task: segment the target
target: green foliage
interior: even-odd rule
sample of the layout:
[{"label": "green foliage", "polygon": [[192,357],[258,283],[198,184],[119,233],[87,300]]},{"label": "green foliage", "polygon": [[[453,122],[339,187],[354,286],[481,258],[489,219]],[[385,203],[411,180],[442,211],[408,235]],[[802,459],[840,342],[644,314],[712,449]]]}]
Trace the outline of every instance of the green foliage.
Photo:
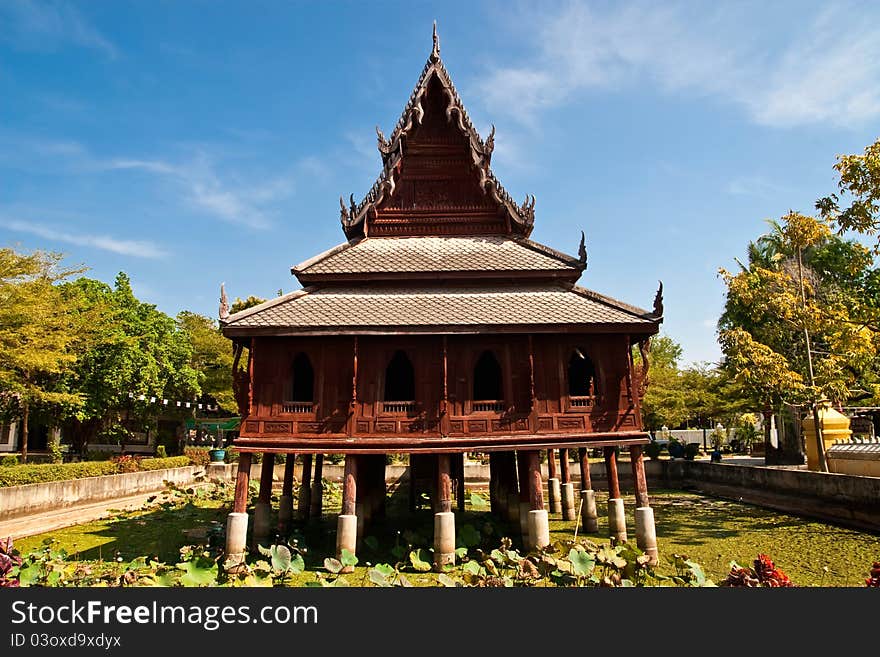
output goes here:
[{"label": "green foliage", "polygon": [[0,404],[22,419],[21,447],[23,460],[27,460],[27,430],[29,413],[33,407],[45,406],[57,417],[82,406],[82,395],[68,390],[64,384],[64,378],[78,362],[76,346],[87,331],[80,315],[70,312],[58,284],[82,270],[62,268],[61,254],[36,251],[28,255],[20,254],[8,248],[1,248],[0,254],[0,340]]},{"label": "green foliage", "polygon": [[265,302],[266,300],[252,295],[243,300],[237,297],[230,307],[230,313],[234,314],[255,306]]},{"label": "green foliage", "polygon": [[673,554],[667,559],[675,568],[675,575],[671,576],[657,576],[662,581],[669,581],[673,586],[684,587],[715,587],[714,582],[706,577],[704,572],[701,566],[687,557],[687,555],[677,554]]},{"label": "green foliage", "polygon": [[[855,390],[874,390],[880,378],[880,333],[878,329],[878,283],[880,275],[866,249],[832,234],[826,221],[791,212],[777,222],[771,222],[772,232],[749,245],[749,263],[736,274],[720,270],[728,289],[725,311],[719,323],[719,338],[725,358],[725,368],[756,404],[802,403],[822,398],[843,402],[850,398]],[[807,354],[812,354],[812,372]]]},{"label": "green foliage", "polygon": [[139,459],[138,470],[145,471],[172,468],[185,467],[192,464],[187,456],[175,456],[177,457],[149,458]]},{"label": "green foliage", "polygon": [[[844,208],[840,207],[840,198],[836,193],[817,201],[816,206],[824,218],[834,222],[843,230],[850,230],[868,235],[880,233],[880,138],[866,147],[863,155],[840,155],[834,167],[840,176],[838,186],[841,193],[852,198],[850,205]],[[876,247],[880,249],[880,241]]]},{"label": "green foliage", "polygon": [[161,398],[190,399],[200,394],[199,374],[191,365],[193,349],[188,336],[171,317],[157,310],[154,305],[141,302],[134,296],[128,276],[121,272],[111,287],[99,281],[81,278],[60,287],[71,313],[92,317],[91,332],[79,347],[80,354],[73,372],[67,380],[67,386],[83,395],[83,404],[76,416],[83,434],[80,438],[86,442],[93,437],[95,428],[120,426],[124,417],[127,430],[146,430],[163,407],[153,403],[136,401],[138,396]]},{"label": "green foliage", "polygon": [[206,466],[210,461],[210,448],[204,447],[194,447],[190,446],[185,448],[184,455],[188,460],[190,465],[201,466]]},{"label": "green foliage", "polygon": [[0,466],[0,487],[14,486],[108,475],[144,470],[152,470],[187,466],[189,462],[186,457],[170,457],[163,459],[146,458],[142,459],[127,457],[126,461],[90,461],[74,463]]},{"label": "green foliage", "polygon": [[167,454],[166,449],[164,445],[158,445],[156,449],[156,457],[159,458],[166,458]]},{"label": "green foliage", "polygon": [[415,571],[420,572],[427,572],[432,569],[433,557],[432,553],[426,549],[416,549],[409,552],[409,561]]},{"label": "green foliage", "polygon": [[18,457],[15,455],[4,455],[0,460],[0,468],[6,467],[10,467],[18,465],[19,463]]},{"label": "green foliage", "polygon": [[188,341],[191,347],[190,367],[198,373],[198,381],[201,392],[214,398],[221,408],[229,412],[237,411],[232,386],[232,371],[233,359],[231,343],[229,339],[223,336],[218,325],[210,318],[187,311],[182,311],[177,316],[178,327]]},{"label": "green foliage", "polygon": [[[740,412],[744,404],[743,395],[733,384],[725,371],[704,363],[695,364],[683,370],[677,365],[681,355],[681,347],[668,336],[659,336],[651,341],[649,355],[649,383],[642,405],[644,425],[650,430],[656,430],[664,426],[673,428],[691,421],[701,424],[709,418],[728,420]],[[633,354],[640,363],[641,358],[637,351]]]}]

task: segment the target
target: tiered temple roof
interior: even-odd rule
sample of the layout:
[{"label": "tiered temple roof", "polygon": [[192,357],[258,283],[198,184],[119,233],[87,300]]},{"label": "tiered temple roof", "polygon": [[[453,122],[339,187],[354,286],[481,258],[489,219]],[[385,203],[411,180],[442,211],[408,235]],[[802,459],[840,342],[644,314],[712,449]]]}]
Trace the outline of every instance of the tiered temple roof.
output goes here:
[{"label": "tiered temple roof", "polygon": [[534,196],[521,205],[514,203],[489,169],[494,142],[494,127],[487,141],[480,139],[439,56],[439,39],[434,35],[434,47],[395,130],[387,140],[379,130],[378,147],[383,164],[383,173],[361,204],[341,205],[342,226],[348,241],[291,268],[304,288],[228,317],[223,326],[228,336],[432,332],[498,333],[507,331],[655,333],[662,316],[662,301],[659,295],[651,312],[574,285],[586,268],[586,251],[582,237],[578,257],[570,256],[528,239],[534,223]]}]

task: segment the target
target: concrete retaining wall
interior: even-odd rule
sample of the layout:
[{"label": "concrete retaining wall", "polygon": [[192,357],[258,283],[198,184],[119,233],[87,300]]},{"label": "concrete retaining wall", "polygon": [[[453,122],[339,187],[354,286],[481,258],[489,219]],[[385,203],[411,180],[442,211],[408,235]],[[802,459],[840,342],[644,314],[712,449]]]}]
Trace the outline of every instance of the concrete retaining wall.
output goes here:
[{"label": "concrete retaining wall", "polygon": [[880,531],[880,478],[831,473],[814,472],[801,469],[720,464],[698,461],[646,461],[646,474],[650,485],[677,488],[690,488],[713,495],[751,503],[799,515],[812,517],[856,528]]},{"label": "concrete retaining wall", "polygon": [[188,466],[179,468],[174,468],[32,484],[10,487],[0,487],[0,520],[6,520],[32,514],[56,510],[81,504],[85,504],[162,490],[166,480],[181,485],[190,483],[198,476],[205,473],[205,468],[196,466]]}]

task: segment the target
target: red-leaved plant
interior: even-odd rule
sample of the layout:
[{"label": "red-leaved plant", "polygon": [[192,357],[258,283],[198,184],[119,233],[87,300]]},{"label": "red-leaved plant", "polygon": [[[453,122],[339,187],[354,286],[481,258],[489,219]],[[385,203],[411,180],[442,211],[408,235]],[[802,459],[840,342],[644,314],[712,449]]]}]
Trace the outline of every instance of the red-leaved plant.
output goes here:
[{"label": "red-leaved plant", "polygon": [[875,587],[880,588],[880,562],[874,562],[870,572],[870,577],[866,578],[866,587]]},{"label": "red-leaved plant", "polygon": [[10,577],[9,575],[13,568],[21,565],[22,561],[21,557],[13,549],[13,542],[10,536],[6,539],[0,539],[0,587],[15,587],[19,586],[19,581],[17,577]]},{"label": "red-leaved plant", "polygon": [[721,585],[733,587],[793,587],[794,585],[786,574],[777,568],[768,555],[760,554],[754,562],[754,568],[742,567],[732,561],[730,573]]}]

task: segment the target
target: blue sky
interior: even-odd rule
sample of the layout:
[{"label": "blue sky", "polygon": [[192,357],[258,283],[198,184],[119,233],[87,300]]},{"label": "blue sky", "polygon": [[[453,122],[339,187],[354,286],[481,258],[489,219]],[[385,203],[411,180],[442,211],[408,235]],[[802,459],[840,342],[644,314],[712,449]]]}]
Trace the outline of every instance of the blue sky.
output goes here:
[{"label": "blue sky", "polygon": [[586,233],[590,265],[580,284],[649,308],[660,278],[665,285],[665,331],[684,346],[685,361],[718,360],[715,326],[724,298],[717,267],[734,267],[746,244],[790,208],[810,212],[816,198],[835,190],[834,156],[861,150],[880,135],[880,8],[877,4],[810,2],[653,3],[203,2],[48,2],[4,0],[0,4],[0,245],[64,251],[70,262],[91,266],[90,276],[111,282],[117,271],[127,271],[139,295],[172,315],[185,308],[216,317],[219,283],[225,280],[230,296],[269,296],[298,287],[288,267],[344,240],[338,220],[338,195],[363,197],[380,169],[374,125],[390,134],[431,50],[431,20],[438,20],[442,55],[475,124],[485,137],[491,122],[498,126],[492,167],[514,197],[537,197],[535,239],[574,255],[582,228]]}]

